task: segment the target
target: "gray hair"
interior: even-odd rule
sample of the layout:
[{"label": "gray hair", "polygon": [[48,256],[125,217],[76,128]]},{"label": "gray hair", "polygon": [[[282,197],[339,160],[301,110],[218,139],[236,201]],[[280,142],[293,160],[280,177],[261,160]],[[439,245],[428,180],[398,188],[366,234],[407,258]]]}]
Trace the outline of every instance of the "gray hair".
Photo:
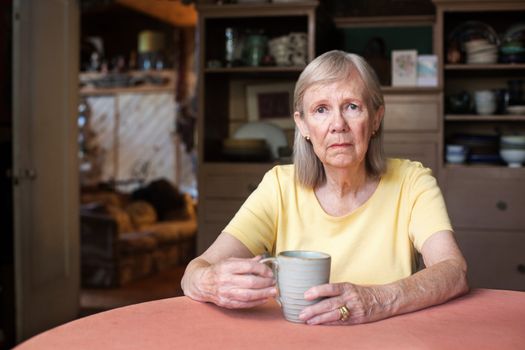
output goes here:
[{"label": "gray hair", "polygon": [[[307,65],[301,74],[295,86],[294,95],[294,110],[304,118],[303,101],[305,91],[313,85],[334,83],[346,79],[353,72],[357,72],[363,82],[365,94],[363,97],[370,115],[377,112],[385,104],[379,81],[373,68],[359,55],[337,50],[333,50],[319,56]],[[296,126],[294,145],[294,162],[296,178],[302,185],[313,188],[325,183],[326,177],[323,165],[314,152],[312,144],[304,139]],[[366,171],[369,176],[381,176],[386,170],[386,160],[383,149],[382,130],[382,122],[379,128],[370,140],[366,156]]]}]

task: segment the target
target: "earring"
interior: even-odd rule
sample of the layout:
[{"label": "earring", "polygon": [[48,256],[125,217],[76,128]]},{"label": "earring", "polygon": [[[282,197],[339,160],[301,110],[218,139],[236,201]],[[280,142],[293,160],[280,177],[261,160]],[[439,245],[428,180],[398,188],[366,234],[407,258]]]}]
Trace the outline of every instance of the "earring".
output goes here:
[{"label": "earring", "polygon": [[308,136],[303,137],[307,140],[305,141],[310,141],[310,137]]}]

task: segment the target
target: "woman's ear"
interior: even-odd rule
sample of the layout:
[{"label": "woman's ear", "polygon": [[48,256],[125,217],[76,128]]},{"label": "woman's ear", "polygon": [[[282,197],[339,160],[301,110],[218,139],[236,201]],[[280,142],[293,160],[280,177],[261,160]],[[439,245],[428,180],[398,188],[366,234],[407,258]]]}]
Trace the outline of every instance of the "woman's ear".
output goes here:
[{"label": "woman's ear", "polygon": [[377,131],[379,128],[383,119],[385,111],[385,107],[386,106],[382,105],[375,114],[373,124],[373,130]]},{"label": "woman's ear", "polygon": [[302,118],[300,112],[296,111],[294,113],[294,121],[302,136],[304,137],[309,136],[308,130],[306,124],[305,126],[304,118]]}]

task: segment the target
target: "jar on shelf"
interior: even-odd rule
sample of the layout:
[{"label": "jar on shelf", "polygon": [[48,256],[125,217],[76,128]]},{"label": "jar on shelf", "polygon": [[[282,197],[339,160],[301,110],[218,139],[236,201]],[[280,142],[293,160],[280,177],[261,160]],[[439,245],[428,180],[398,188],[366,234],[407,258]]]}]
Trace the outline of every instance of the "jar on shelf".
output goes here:
[{"label": "jar on shelf", "polygon": [[254,31],[247,34],[245,41],[245,56],[244,60],[246,65],[251,66],[260,66],[264,56],[265,56],[267,47],[267,37],[262,32],[258,32]]}]

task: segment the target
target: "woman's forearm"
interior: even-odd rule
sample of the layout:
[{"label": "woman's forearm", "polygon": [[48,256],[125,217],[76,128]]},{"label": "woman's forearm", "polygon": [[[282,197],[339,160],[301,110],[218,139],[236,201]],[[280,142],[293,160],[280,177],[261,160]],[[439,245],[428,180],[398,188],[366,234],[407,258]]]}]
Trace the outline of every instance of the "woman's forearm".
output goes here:
[{"label": "woman's forearm", "polygon": [[459,261],[454,259],[448,259],[424,269],[411,276],[396,282],[390,284],[379,286],[371,286],[372,292],[377,300],[383,307],[386,317],[402,314],[418,310],[434,305],[440,304],[460,295],[467,293],[469,290],[466,277],[466,266],[463,261]]}]

